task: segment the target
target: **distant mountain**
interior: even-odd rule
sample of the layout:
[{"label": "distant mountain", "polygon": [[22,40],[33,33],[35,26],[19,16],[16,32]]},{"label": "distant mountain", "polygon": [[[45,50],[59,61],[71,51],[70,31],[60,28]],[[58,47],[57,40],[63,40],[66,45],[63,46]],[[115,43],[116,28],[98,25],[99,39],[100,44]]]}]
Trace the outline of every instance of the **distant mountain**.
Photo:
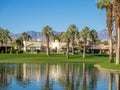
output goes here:
[{"label": "distant mountain", "polygon": [[[107,41],[108,39],[108,30],[107,29],[103,29],[103,30],[98,31],[98,39],[102,41]],[[113,31],[113,36],[115,36],[115,32],[116,33],[114,29]]]},{"label": "distant mountain", "polygon": [[[27,31],[26,33],[31,36],[33,40],[39,39],[43,39],[44,37],[40,32],[32,31]],[[12,41],[13,40],[17,39],[20,35],[21,36],[22,33],[18,34],[9,33],[11,34],[9,35],[12,37]]]},{"label": "distant mountain", "polygon": [[[45,36],[40,33],[41,32],[31,31],[27,31],[26,33],[31,36],[33,40],[38,40],[36,39],[45,40]],[[98,39],[104,41],[108,40],[108,30],[107,29],[103,29],[103,30],[98,31]],[[10,33],[10,37],[11,36],[13,40],[17,39],[21,34],[22,33],[18,34]],[[115,31],[113,31],[113,37],[115,35]],[[52,31],[55,33],[59,33],[61,32]]]},{"label": "distant mountain", "polygon": [[45,39],[45,36],[43,35],[39,32],[31,31],[29,31],[26,33],[32,37],[32,39],[36,40],[37,39],[41,39],[41,40]]},{"label": "distant mountain", "polygon": [[17,39],[21,34],[17,34],[11,33],[9,34],[12,39],[13,40]]}]

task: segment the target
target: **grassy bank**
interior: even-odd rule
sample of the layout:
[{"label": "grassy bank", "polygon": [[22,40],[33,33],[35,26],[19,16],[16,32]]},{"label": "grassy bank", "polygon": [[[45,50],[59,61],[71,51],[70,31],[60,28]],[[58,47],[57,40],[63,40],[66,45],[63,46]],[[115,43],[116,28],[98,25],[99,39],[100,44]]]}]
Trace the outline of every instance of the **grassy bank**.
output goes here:
[{"label": "grassy bank", "polygon": [[100,65],[102,68],[109,69],[120,70],[120,65],[116,65],[115,63],[109,63],[108,58],[109,60],[109,56],[107,55],[95,55],[87,54],[85,59],[82,58],[82,54],[72,55],[70,55],[69,59],[66,59],[65,54],[56,54],[48,56],[45,54],[0,54],[0,63],[24,63],[22,62],[26,63],[24,62],[28,63],[30,62],[34,63],[38,62],[36,63],[43,63],[41,62],[46,63],[46,62],[49,63],[62,63],[66,62],[70,63],[74,63],[87,62],[91,62],[91,63]]},{"label": "grassy bank", "polygon": [[91,55],[87,54],[85,59],[82,58],[82,54],[74,55],[70,55],[69,59],[66,59],[65,55],[63,54],[54,54],[53,56],[53,54],[49,56],[48,56],[44,54],[0,54],[0,62],[2,63],[9,62],[7,63],[14,62],[102,62],[107,60],[108,58],[108,56],[106,55]]},{"label": "grassy bank", "polygon": [[110,63],[107,61],[103,61],[105,62],[98,63],[101,67],[107,69],[120,70],[120,65],[116,65],[115,61],[114,63]]}]

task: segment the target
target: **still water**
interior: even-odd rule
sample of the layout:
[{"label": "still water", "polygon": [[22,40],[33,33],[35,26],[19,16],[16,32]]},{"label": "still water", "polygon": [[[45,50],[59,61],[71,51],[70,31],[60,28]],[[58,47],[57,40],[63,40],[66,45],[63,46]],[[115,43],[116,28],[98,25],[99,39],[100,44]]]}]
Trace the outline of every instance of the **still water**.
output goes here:
[{"label": "still water", "polygon": [[21,64],[0,64],[0,90],[120,90],[120,75],[117,73],[113,73],[102,71],[100,71],[95,68],[94,68],[92,64],[78,63],[56,63],[52,64],[50,63],[32,64],[28,63],[25,63]]}]

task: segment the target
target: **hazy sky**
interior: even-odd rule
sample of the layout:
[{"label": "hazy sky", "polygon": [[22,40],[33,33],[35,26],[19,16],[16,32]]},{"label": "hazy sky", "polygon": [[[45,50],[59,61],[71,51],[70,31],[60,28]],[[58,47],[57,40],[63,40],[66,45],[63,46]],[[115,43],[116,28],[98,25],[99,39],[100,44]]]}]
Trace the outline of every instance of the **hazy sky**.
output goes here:
[{"label": "hazy sky", "polygon": [[98,10],[96,7],[96,2],[99,0],[0,0],[0,27],[7,29],[11,32],[15,33],[19,33],[32,30],[35,31],[40,32],[44,26],[49,25],[56,31],[66,31],[70,24],[74,24],[78,27],[79,31],[85,27],[86,26],[87,26],[91,29],[101,30],[106,28],[105,19],[105,10]]}]

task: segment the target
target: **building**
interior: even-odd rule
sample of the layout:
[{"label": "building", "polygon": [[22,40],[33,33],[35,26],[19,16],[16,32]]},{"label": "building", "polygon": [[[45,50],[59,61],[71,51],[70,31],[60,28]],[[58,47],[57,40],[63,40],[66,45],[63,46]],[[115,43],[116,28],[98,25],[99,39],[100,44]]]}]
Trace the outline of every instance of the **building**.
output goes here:
[{"label": "building", "polygon": [[[36,53],[37,51],[41,52],[45,52],[46,50],[46,42],[44,41],[24,41],[23,44],[24,44],[24,48],[23,49],[25,52],[28,51],[32,53]],[[91,46],[89,45],[85,46],[87,47],[87,53],[93,53],[91,52],[98,54],[109,54],[109,45],[99,44],[100,45],[95,45]],[[54,50],[55,53],[65,53],[66,49],[66,47],[67,47],[65,42],[60,42],[57,40],[53,41],[52,40],[49,44],[51,54]],[[72,46],[72,44],[71,46],[71,42],[69,48],[70,46],[70,51]],[[81,52],[83,51],[83,47],[82,45]],[[74,46],[78,48],[80,47],[76,46]]]},{"label": "building", "polygon": [[23,45],[24,45],[23,49],[25,52],[28,51],[32,53],[36,53],[36,52],[41,50],[42,45],[42,41],[23,41]]}]

